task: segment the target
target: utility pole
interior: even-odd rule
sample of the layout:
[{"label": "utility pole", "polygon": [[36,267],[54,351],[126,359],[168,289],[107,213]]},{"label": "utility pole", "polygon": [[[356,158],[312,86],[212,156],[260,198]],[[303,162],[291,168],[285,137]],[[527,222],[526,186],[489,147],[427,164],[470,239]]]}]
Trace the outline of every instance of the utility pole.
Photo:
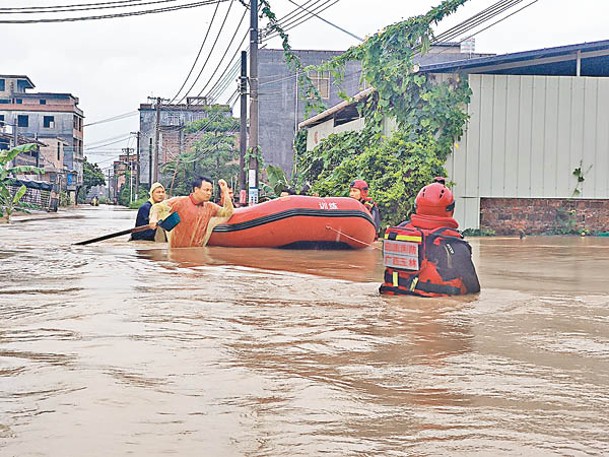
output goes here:
[{"label": "utility pole", "polygon": [[126,161],[129,180],[129,192],[130,190],[129,200],[130,204],[133,200],[133,181],[132,177],[133,173],[132,160],[131,162],[130,153],[134,150],[131,148],[123,148],[122,151],[127,154],[126,155],[127,161]]},{"label": "utility pole", "polygon": [[250,108],[249,145],[251,155],[249,163],[249,204],[252,205],[258,203],[258,163],[257,159],[258,149],[258,38],[258,0],[250,0],[250,77],[249,81],[250,85]]},{"label": "utility pole", "polygon": [[151,186],[154,181],[153,180],[153,159],[152,161],[153,153],[153,147],[152,143],[153,141],[152,137],[149,138],[148,155],[149,160],[148,163],[149,167],[148,170],[149,182],[149,186]]},{"label": "utility pole", "polygon": [[[156,111],[155,134],[155,143],[154,166],[153,165],[154,173],[154,182],[158,182],[159,178],[159,149],[160,131],[159,133],[160,127],[160,118],[161,98],[157,96],[156,101]],[[150,184],[152,185],[152,181]]]},{"label": "utility pole", "polygon": [[131,132],[131,134],[136,135],[136,165],[135,186],[135,191],[136,199],[139,198],[140,170],[140,131],[136,132]]},{"label": "utility pole", "polygon": [[245,159],[247,148],[247,51],[241,51],[241,75],[239,79],[240,101],[240,164],[239,187],[240,191],[245,192],[247,191],[246,182]]}]

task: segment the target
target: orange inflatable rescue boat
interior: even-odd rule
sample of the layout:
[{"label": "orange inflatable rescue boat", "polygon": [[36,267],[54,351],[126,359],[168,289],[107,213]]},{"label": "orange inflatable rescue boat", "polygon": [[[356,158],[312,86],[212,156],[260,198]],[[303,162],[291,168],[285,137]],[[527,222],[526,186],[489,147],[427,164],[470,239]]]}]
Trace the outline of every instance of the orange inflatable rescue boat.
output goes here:
[{"label": "orange inflatable rescue boat", "polygon": [[349,248],[360,249],[370,246],[375,240],[375,225],[367,209],[355,199],[344,197],[329,197],[295,196],[291,195],[248,207],[236,208],[228,222],[215,227],[208,242],[208,246],[241,247],[274,247],[306,249],[310,248],[333,249]]}]

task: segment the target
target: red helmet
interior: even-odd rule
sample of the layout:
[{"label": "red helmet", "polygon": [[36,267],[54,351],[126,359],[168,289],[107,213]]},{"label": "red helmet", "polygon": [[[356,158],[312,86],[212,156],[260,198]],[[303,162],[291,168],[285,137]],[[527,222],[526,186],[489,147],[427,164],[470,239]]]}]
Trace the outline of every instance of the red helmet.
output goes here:
[{"label": "red helmet", "polygon": [[356,180],[351,183],[350,188],[355,188],[360,190],[361,194],[361,198],[367,198],[368,194],[368,185],[366,181],[362,180]]},{"label": "red helmet", "polygon": [[415,200],[415,214],[420,215],[447,217],[453,217],[455,203],[453,194],[449,188],[445,186],[445,178],[439,177],[434,179],[434,182],[422,188],[419,192]]}]

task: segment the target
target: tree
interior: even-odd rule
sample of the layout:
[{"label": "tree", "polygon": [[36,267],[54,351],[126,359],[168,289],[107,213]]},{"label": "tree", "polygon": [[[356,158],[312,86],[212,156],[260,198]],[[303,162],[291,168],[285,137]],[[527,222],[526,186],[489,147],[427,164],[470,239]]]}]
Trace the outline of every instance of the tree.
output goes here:
[{"label": "tree", "polygon": [[80,190],[78,198],[78,201],[82,203],[85,201],[86,196],[91,188],[98,185],[106,185],[106,179],[101,169],[97,163],[89,163],[86,157],[83,163],[83,185]]},{"label": "tree", "polygon": [[[433,75],[421,74],[413,61],[414,55],[426,53],[433,39],[432,26],[464,4],[468,0],[446,0],[426,14],[393,24],[331,61],[316,68],[318,71],[331,70],[337,83],[341,81],[346,63],[350,61],[361,61],[363,78],[376,90],[357,106],[366,122],[363,131],[334,134],[325,139],[312,151],[304,152],[298,156],[298,173],[301,179],[310,181],[313,185],[312,189],[322,195],[347,195],[349,183],[355,179],[365,179],[371,187],[371,195],[379,203],[384,224],[395,224],[405,219],[411,211],[417,191],[438,175],[446,175],[443,165],[463,131],[468,118],[465,108],[471,93],[466,78],[457,77],[440,80]],[[395,119],[397,127],[390,135],[385,134],[384,123],[387,118]]]},{"label": "tree", "polygon": [[239,152],[236,146],[236,134],[239,130],[239,121],[235,118],[226,115],[227,110],[222,107],[210,111],[209,117],[191,123],[184,128],[186,133],[195,135],[197,139],[191,149],[178,155],[175,159],[166,163],[161,170],[167,175],[170,182],[169,186],[172,194],[187,194],[191,191],[190,184],[195,177],[202,174],[216,181],[222,178],[228,180],[233,177],[237,179],[239,172]]},{"label": "tree", "polygon": [[31,151],[36,149],[38,145],[32,144],[25,144],[9,150],[0,150],[0,218],[5,218],[8,223],[13,212],[27,191],[26,185],[21,185],[14,193],[11,188],[15,182],[15,175],[22,173],[43,173],[42,169],[32,166],[8,166],[19,154]]}]

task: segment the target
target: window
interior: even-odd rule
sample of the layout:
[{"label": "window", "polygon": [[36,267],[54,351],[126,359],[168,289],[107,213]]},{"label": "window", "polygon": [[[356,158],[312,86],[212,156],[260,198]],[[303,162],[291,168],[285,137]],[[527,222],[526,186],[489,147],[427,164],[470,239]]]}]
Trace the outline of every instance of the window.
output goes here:
[{"label": "window", "polygon": [[0,104],[9,104],[10,102],[10,100],[8,99],[0,99]]},{"label": "window", "polygon": [[22,104],[23,102],[23,100],[21,99],[15,99],[15,103],[18,104]]},{"label": "window", "polygon": [[328,71],[316,72],[318,71],[311,71],[308,75],[313,85],[317,90],[321,98],[326,100],[330,98],[330,72]]},{"label": "window", "polygon": [[0,125],[3,125],[4,123],[5,117],[2,113],[0,116]]},{"label": "window", "polygon": [[6,89],[5,79],[0,79],[0,91],[5,91]]},{"label": "window", "polygon": [[54,116],[44,116],[43,119],[43,127],[46,128],[54,128],[55,126]]},{"label": "window", "polygon": [[28,115],[18,115],[17,118],[17,123],[18,127],[29,127],[29,119]]},{"label": "window", "polygon": [[57,144],[57,161],[60,161],[61,148],[61,144],[59,141]]},{"label": "window", "polygon": [[40,99],[39,102],[42,105],[46,105],[47,103],[46,99]]}]

